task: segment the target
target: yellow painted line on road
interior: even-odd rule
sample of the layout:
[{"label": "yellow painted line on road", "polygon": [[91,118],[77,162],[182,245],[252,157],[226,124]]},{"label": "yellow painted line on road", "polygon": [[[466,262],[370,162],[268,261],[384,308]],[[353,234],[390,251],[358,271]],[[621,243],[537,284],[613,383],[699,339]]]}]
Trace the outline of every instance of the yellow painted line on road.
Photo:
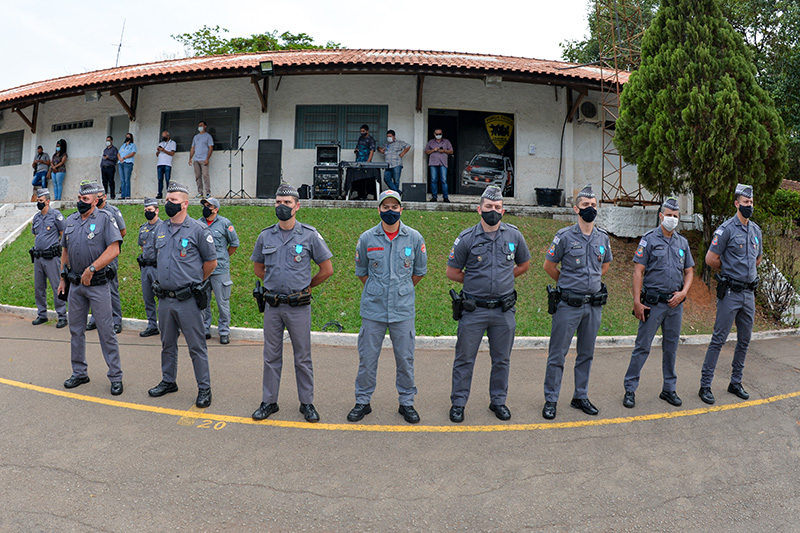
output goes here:
[{"label": "yellow painted line on road", "polygon": [[793,398],[800,397],[800,391],[759,399],[730,404],[710,406],[702,408],[634,416],[566,422],[519,424],[500,424],[480,426],[461,425],[434,426],[347,424],[313,423],[277,420],[256,421],[249,417],[243,417],[208,413],[201,410],[181,410],[126,402],[84,395],[0,378],[0,383],[10,386],[81,401],[145,412],[181,417],[181,423],[185,425],[188,420],[209,420],[240,424],[335,431],[385,432],[410,433],[456,433],[524,431],[602,426],[686,417],[758,406]]}]

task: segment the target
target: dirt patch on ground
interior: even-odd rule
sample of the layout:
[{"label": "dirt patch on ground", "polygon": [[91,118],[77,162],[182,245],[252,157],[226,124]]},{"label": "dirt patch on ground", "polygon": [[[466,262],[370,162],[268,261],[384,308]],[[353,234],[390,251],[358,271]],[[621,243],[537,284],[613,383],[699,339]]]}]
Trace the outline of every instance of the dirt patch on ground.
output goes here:
[{"label": "dirt patch on ground", "polygon": [[[687,237],[696,265],[695,278],[684,306],[683,323],[682,331],[684,335],[712,333],[716,315],[716,281],[712,280],[710,289],[703,283],[699,273],[704,258],[699,257],[702,246],[702,235],[698,232],[684,232],[683,235]],[[639,239],[619,238],[612,237],[612,247],[614,258],[607,276],[622,284],[627,280],[628,290],[626,296],[632,297],[632,277],[633,265],[632,261]],[[778,329],[785,326],[775,321],[765,314],[762,308],[757,305],[754,330],[761,330]]]}]

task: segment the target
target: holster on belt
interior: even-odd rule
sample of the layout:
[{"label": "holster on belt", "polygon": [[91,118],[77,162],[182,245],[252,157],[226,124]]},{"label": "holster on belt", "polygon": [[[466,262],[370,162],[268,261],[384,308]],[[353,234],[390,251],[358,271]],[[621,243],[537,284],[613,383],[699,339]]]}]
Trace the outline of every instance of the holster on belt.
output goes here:
[{"label": "holster on belt", "polygon": [[139,265],[140,269],[144,267],[149,266],[156,267],[157,265],[157,261],[155,260],[147,260],[143,258],[143,254],[140,254],[140,255],[136,257],[136,260]]},{"label": "holster on belt", "polygon": [[593,306],[603,306],[607,304],[608,298],[608,293],[607,288],[605,284],[601,282],[601,288],[599,292],[592,295],[592,299],[591,304]]},{"label": "holster on belt", "polygon": [[59,299],[63,301],[67,301],[71,283],[68,279],[68,275],[69,269],[65,266],[61,271],[61,276],[65,282],[64,292],[57,295]]},{"label": "holster on belt", "polygon": [[553,288],[550,284],[545,288],[547,289],[548,307],[548,313],[552,315],[557,311],[558,305],[561,299],[561,289],[557,287]]},{"label": "holster on belt", "polygon": [[202,282],[198,284],[193,284],[191,287],[191,293],[193,297],[194,297],[199,309],[204,310],[208,306],[210,298],[209,290],[210,286],[210,281],[207,279]]},{"label": "holster on belt", "polygon": [[714,277],[717,282],[716,293],[718,299],[721,300],[726,296],[728,287],[730,283],[730,279],[726,276],[717,273]]},{"label": "holster on belt", "polygon": [[500,298],[501,308],[504,313],[511,309],[515,306],[517,299],[517,292],[513,290],[513,292]]},{"label": "holster on belt", "polygon": [[29,253],[31,257],[31,262],[34,263],[35,263],[35,257],[36,257],[34,248],[33,247],[29,249]]},{"label": "holster on belt", "polygon": [[310,305],[312,298],[311,294],[310,287],[306,287],[306,288],[299,292],[294,293],[287,295],[287,303],[292,307]]},{"label": "holster on belt", "polygon": [[255,287],[253,291],[253,296],[256,301],[258,309],[260,313],[264,313],[266,304],[265,297],[264,299],[265,290],[260,281],[256,281]]},{"label": "holster on belt", "polygon": [[461,318],[463,314],[463,310],[462,306],[463,300],[461,293],[456,293],[455,289],[450,289],[449,293],[452,301],[452,309],[453,319],[457,321]]}]

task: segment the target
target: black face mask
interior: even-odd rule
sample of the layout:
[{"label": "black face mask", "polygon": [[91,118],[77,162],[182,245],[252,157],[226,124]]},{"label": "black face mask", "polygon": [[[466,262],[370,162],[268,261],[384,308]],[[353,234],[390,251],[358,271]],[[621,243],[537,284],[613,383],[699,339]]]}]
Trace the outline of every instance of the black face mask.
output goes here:
[{"label": "black face mask", "polygon": [[590,206],[579,210],[579,215],[585,222],[590,223],[594,221],[596,217],[597,213],[597,209]]},{"label": "black face mask", "polygon": [[86,203],[79,200],[77,202],[77,209],[81,214],[85,214],[87,212],[92,208],[92,204],[90,203]]},{"label": "black face mask", "polygon": [[37,202],[37,207],[39,211],[43,210],[46,205],[46,203],[44,202]]},{"label": "black face mask", "polygon": [[742,216],[746,218],[747,219],[751,218],[751,217],[753,213],[753,206],[751,205],[748,206],[740,205],[738,209]]},{"label": "black face mask", "polygon": [[208,206],[204,206],[203,209],[202,213],[204,218],[208,219],[212,214],[212,210]]},{"label": "black face mask", "polygon": [[103,208],[105,203],[105,198],[98,198],[97,207],[99,208]]},{"label": "black face mask", "polygon": [[131,143],[132,141],[132,139],[131,138],[127,138],[125,139],[126,143]]},{"label": "black face mask", "polygon": [[388,211],[381,211],[380,214],[381,219],[388,225],[393,225],[399,221],[401,217],[401,213],[398,211],[394,211],[390,210]]},{"label": "black face mask", "polygon": [[170,139],[167,137],[162,137],[162,141],[165,142],[166,142]]},{"label": "black face mask", "polygon": [[156,214],[156,212],[154,211],[146,211],[145,210],[144,215],[147,220],[152,220],[155,218]]},{"label": "black face mask", "polygon": [[484,221],[490,226],[494,226],[499,223],[502,217],[502,214],[496,211],[492,210],[488,210],[486,211],[482,211],[481,216]]},{"label": "black face mask", "polygon": [[175,203],[167,201],[165,204],[165,209],[167,216],[171,218],[180,213],[182,209],[180,203]]},{"label": "black face mask", "polygon": [[282,221],[288,221],[292,216],[292,208],[283,204],[281,204],[276,206],[275,210],[277,218]]}]

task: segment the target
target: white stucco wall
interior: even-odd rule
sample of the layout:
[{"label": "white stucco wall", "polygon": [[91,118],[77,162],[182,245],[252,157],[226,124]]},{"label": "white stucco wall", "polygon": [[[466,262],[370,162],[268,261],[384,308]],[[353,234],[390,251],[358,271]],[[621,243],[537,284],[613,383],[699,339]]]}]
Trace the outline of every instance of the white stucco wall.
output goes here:
[{"label": "white stucco wall", "polygon": [[[416,75],[311,75],[269,78],[269,112],[263,113],[249,77],[198,82],[186,82],[140,87],[136,121],[129,125],[138,148],[132,179],[132,197],[140,197],[156,193],[155,147],[160,137],[161,112],[201,108],[240,107],[240,140],[251,137],[245,148],[244,189],[255,197],[258,139],[279,139],[283,141],[282,166],[284,179],[296,185],[311,183],[315,150],[294,148],[295,107],[302,104],[388,105],[388,124],[399,137],[412,145],[403,170],[402,181],[424,182],[428,160],[422,151],[427,139],[429,109],[442,109],[496,112],[514,115],[515,170],[517,177],[516,203],[535,204],[535,187],[556,187],[559,163],[561,129],[567,110],[565,89],[551,86],[503,82],[499,88],[487,88],[482,80],[429,76],[425,78],[422,113],[416,113]],[[100,179],[99,164],[111,116],[123,115],[124,111],[115,98],[104,92],[99,101],[86,103],[81,95],[40,104],[36,135],[32,135],[19,117],[7,110],[3,111],[0,133],[25,129],[22,165],[0,167],[0,202],[30,200],[31,162],[38,143],[51,155],[58,139],[64,137],[69,143],[69,162],[63,198],[74,199],[81,178]],[[585,183],[593,183],[598,191],[601,182],[602,139],[600,129],[594,125],[573,122],[566,125],[560,186],[568,202]],[[211,159],[212,194],[222,196],[228,191],[228,153],[216,152]],[[194,177],[186,152],[178,152],[173,162],[173,178],[194,188]],[[94,128],[51,133],[51,124],[85,119],[94,119]],[[239,157],[233,161],[233,190],[239,190]],[[636,183],[635,168],[626,170],[626,183]],[[383,139],[383,132],[373,132],[379,144]],[[535,154],[529,154],[529,145],[535,145]],[[384,156],[376,154],[375,160],[380,161]],[[353,154],[343,153],[345,160]]]}]

